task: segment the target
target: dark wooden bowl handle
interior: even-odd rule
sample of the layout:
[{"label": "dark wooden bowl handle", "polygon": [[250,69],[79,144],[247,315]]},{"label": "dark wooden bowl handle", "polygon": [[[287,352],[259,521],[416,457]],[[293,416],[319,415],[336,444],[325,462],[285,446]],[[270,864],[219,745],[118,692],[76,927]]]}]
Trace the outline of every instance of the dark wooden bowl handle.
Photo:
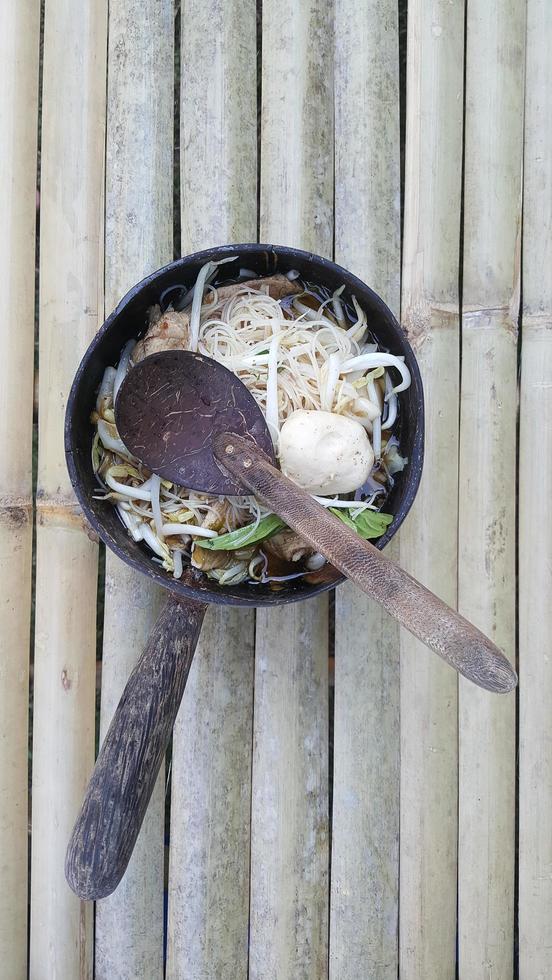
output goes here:
[{"label": "dark wooden bowl handle", "polygon": [[214,437],[214,453],[218,460],[265,504],[368,595],[377,601],[403,626],[463,675],[481,687],[500,694],[511,691],[517,683],[516,673],[503,653],[480,631],[372,545],[365,541],[289,480],[268,461],[267,457],[248,440],[224,432]]},{"label": "dark wooden bowl handle", "polygon": [[126,870],[164,757],[183,693],[206,609],[204,603],[170,597],[149,637],[146,648],[129,679],[99,753],[67,850],[65,871],[68,884],[81,899],[100,899],[114,891]]}]

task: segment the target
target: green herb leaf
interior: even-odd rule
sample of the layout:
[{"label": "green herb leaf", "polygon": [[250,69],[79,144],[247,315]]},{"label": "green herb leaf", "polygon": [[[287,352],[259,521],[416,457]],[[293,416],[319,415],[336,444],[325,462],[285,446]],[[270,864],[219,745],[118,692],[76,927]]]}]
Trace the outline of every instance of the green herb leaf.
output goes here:
[{"label": "green herb leaf", "polygon": [[366,539],[380,537],[393,520],[393,516],[382,512],[378,512],[365,509],[355,519],[355,523],[359,534]]},{"label": "green herb leaf", "polygon": [[234,550],[254,544],[271,536],[285,526],[285,522],[273,514],[271,514],[261,520],[258,525],[252,524],[214,538],[200,538],[195,540],[195,546],[212,550]]},{"label": "green herb leaf", "polygon": [[332,514],[338,518],[349,527],[356,532],[357,528],[353,520],[351,519],[349,511],[345,509],[331,508],[330,506],[329,510]]},{"label": "green herb leaf", "polygon": [[331,512],[349,527],[366,540],[380,537],[393,520],[393,516],[382,512],[378,512],[366,509],[361,512],[353,519],[350,510],[330,508]]}]

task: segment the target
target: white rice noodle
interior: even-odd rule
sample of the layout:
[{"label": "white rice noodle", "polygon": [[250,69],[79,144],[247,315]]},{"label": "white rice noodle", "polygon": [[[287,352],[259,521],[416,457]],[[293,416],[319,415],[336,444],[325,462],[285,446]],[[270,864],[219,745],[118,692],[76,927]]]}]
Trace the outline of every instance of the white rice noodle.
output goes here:
[{"label": "white rice noodle", "polygon": [[231,256],[216,262],[207,262],[199,271],[194,287],[191,314],[190,315],[190,330],[189,349],[197,352],[199,335],[201,310],[206,283],[208,278],[218,266],[235,260],[237,256]]},{"label": "white rice noodle", "polygon": [[270,342],[268,361],[268,372],[266,386],[266,422],[276,450],[278,449],[279,435],[278,392],[278,350],[280,339],[280,334],[274,334]]},{"label": "white rice noodle", "polygon": [[[411,378],[403,359],[378,350],[375,344],[362,342],[367,330],[367,319],[356,300],[352,300],[358,321],[348,329],[340,289],[315,310],[304,302],[305,297],[289,296],[283,306],[262,289],[240,286],[230,298],[220,301],[218,291],[207,283],[216,275],[218,263],[207,263],[200,271],[190,296],[190,346],[234,371],[251,392],[265,416],[277,453],[280,425],[297,409],[331,411],[359,421],[370,435],[377,455],[381,450],[381,433],[377,433],[383,410],[387,410],[383,427],[391,429],[397,416],[397,392],[407,388]],[[205,516],[215,513],[217,499],[173,485],[168,487],[154,474],[136,488],[118,481],[115,471],[105,482],[133,539],[146,541],[165,569],[180,578],[182,571],[182,557],[198,538],[215,538],[218,532],[202,527]],[[125,448],[114,423],[110,422],[114,393],[118,391],[132,358],[132,342],[125,346],[118,369],[108,368],[104,373],[97,404],[106,414],[98,420],[98,436],[104,448],[141,469]],[[251,524],[255,527],[269,511],[248,494],[227,499],[221,533]],[[236,555],[230,569],[216,569],[208,573],[220,581],[237,583],[248,577],[262,581],[266,573],[266,559],[261,551],[247,556]],[[368,508],[377,509],[373,502],[379,490],[367,501],[354,501],[315,496],[324,507],[348,508],[353,516]],[[384,400],[379,385],[369,384],[367,373],[377,368],[387,368]],[[284,312],[294,306],[297,318],[291,323]],[[394,369],[400,372],[400,384],[393,388]],[[312,556],[311,571],[322,557]],[[391,453],[391,465],[402,465]]]}]

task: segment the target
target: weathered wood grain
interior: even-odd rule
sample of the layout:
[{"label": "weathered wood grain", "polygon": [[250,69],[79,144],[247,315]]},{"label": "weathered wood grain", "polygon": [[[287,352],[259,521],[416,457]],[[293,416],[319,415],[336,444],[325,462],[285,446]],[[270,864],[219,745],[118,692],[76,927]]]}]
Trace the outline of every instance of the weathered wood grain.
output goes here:
[{"label": "weathered wood grain", "polygon": [[550,647],[552,616],[550,597],[552,590],[552,526],[549,502],[552,495],[552,282],[548,271],[552,266],[552,63],[549,52],[552,35],[552,6],[544,0],[528,0],[524,159],[522,359],[519,448],[519,667],[519,980],[542,980],[552,974],[552,947],[550,937],[552,914],[552,674]]},{"label": "weathered wood grain", "polygon": [[[332,850],[330,925],[330,979],[337,980],[343,976],[377,975],[382,980],[396,977],[398,968],[399,705],[399,633],[397,624],[350,583],[337,589],[335,605],[335,688]],[[372,285],[398,316],[400,301],[400,185],[398,7],[389,0],[368,4],[354,0],[337,0],[335,8],[335,260]],[[398,545],[393,541],[386,553],[397,558]]]},{"label": "weathered wood grain", "polygon": [[[522,160],[525,4],[519,0],[504,3],[469,1],[467,14],[462,357],[459,499],[459,609],[492,637],[512,661],[515,656],[515,524],[517,377],[517,326],[520,280],[521,175]],[[514,924],[515,792],[515,698],[495,699],[460,682],[459,708],[460,755],[459,778],[459,895],[458,899],[459,977],[463,980],[492,975],[508,980],[513,975]]]},{"label": "weathered wood grain", "polygon": [[257,221],[257,157],[256,64],[256,5],[254,0],[211,0],[198,4],[191,0],[181,0],[180,182],[182,253],[232,241],[255,241]]},{"label": "weathered wood grain", "polygon": [[[229,976],[244,980],[247,976],[247,936],[250,821],[246,802],[250,795],[251,759],[252,668],[248,661],[254,621],[253,611],[216,610],[207,618],[199,659],[190,676],[190,685],[179,715],[173,742],[174,765],[172,785],[167,972],[171,980],[212,980]],[[184,0],[181,8],[180,175],[182,253],[231,241],[255,241],[257,225],[256,5],[252,0],[208,0],[200,5]],[[182,815],[187,813],[200,838],[193,838]],[[231,690],[233,705],[227,702]]]},{"label": "weathered wood grain", "polygon": [[[336,980],[343,976],[370,976],[396,979],[398,963],[399,785],[399,656],[398,627],[383,610],[349,582],[336,591],[334,753],[331,889],[330,930],[330,976]],[[385,553],[395,558],[399,548],[392,541]]]},{"label": "weathered wood grain", "polygon": [[169,892],[171,907],[169,922],[167,980],[206,980],[229,977],[247,978],[250,821],[251,791],[250,775],[252,730],[252,696],[254,661],[254,620],[252,614],[231,607],[209,609],[175,728],[172,762],[172,832],[169,869]]},{"label": "weathered wood grain", "polygon": [[94,750],[97,548],[78,517],[66,470],[63,445],[63,418],[69,387],[80,358],[103,317],[103,196],[107,6],[100,0],[78,7],[67,0],[56,0],[45,8],[41,177],[39,402],[39,448],[37,508],[37,579],[34,708],[30,975],[32,979],[89,980],[92,970],[92,912],[72,894],[63,876],[63,855],[93,761]]},{"label": "weathered wood grain", "polygon": [[[327,975],[328,915],[328,677],[327,600],[326,596],[292,608],[257,612],[252,813],[250,980],[320,980]],[[262,9],[261,207],[260,240],[293,245],[331,256],[333,235],[333,147],[331,7],[322,0],[307,0],[303,4],[265,0]]]},{"label": "weathered wood grain", "polygon": [[38,0],[27,0],[19,4],[3,4],[0,9],[0,62],[3,68],[0,93],[0,212],[3,216],[0,228],[0,261],[5,311],[17,311],[17,326],[11,314],[3,316],[0,325],[0,452],[3,463],[0,474],[0,714],[0,930],[0,964],[11,980],[24,980],[27,975],[28,839],[28,759],[29,643],[31,604],[33,362],[36,181],[39,21]]},{"label": "weathered wood grain", "polygon": [[83,899],[103,898],[115,889],[126,869],[163,761],[187,679],[206,608],[204,604],[188,599],[175,599],[171,596],[154,626],[145,649],[128,681],[100,750],[68,847],[65,868],[67,879],[75,892]]},{"label": "weathered wood grain", "polygon": [[[111,0],[109,9],[108,88],[107,96],[105,269],[106,311],[110,311],[131,285],[172,258],[174,12],[172,0]],[[95,980],[154,980],[163,976],[163,905],[165,780],[163,766],[125,877],[114,894],[98,903],[96,911]],[[107,553],[105,613],[103,643],[101,709],[101,738],[106,731],[126,681],[146,641],[162,599],[146,580]]]},{"label": "weathered wood grain", "polygon": [[511,692],[516,683],[516,675],[509,662],[499,649],[474,626],[385,555],[372,543],[359,537],[356,531],[341,523],[327,508],[323,507],[309,494],[299,488],[268,461],[262,450],[253,450],[249,439],[232,434],[222,433],[213,437],[214,455],[237,479],[240,475],[245,486],[263,503],[279,516],[317,551],[321,552],[339,570],[376,601],[401,624],[463,675],[484,689],[501,693]]},{"label": "weathered wood grain", "polygon": [[327,594],[318,600],[257,611],[251,861],[251,931],[249,976],[255,980],[294,978],[323,978],[327,973],[328,814],[327,806],[328,680]]},{"label": "weathered wood grain", "polygon": [[[402,300],[402,320],[418,359],[424,384],[426,408],[426,438],[424,472],[417,499],[401,533],[400,556],[406,568],[453,606],[457,595],[457,532],[459,357],[459,255],[462,148],[463,44],[464,3],[458,0],[446,5],[413,0],[408,9],[406,144]],[[454,980],[456,967],[457,725],[457,679],[447,667],[438,663],[415,639],[401,633],[400,972],[402,980]]]},{"label": "weathered wood grain", "polygon": [[[113,894],[97,903],[95,925],[95,980],[155,980],[163,975],[163,899],[164,863],[165,773],[163,764],[128,868],[119,886]],[[122,564],[116,556],[107,553],[106,561],[104,633],[100,727],[100,743],[104,739],[130,672],[142,651],[162,604],[162,590],[154,591],[144,577]]]}]

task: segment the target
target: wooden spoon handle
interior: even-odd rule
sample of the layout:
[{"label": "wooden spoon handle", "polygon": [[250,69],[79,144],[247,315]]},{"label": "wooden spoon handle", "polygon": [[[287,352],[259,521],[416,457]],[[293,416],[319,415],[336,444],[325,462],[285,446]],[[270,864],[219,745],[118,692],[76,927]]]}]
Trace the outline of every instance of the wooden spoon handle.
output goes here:
[{"label": "wooden spoon handle", "polygon": [[109,895],[118,885],[127,867],[164,757],[183,693],[206,609],[203,603],[170,597],[148,639],[147,645],[128,681],[102,746],[90,780],[81,810],[74,827],[66,855],[65,874],[70,887],[82,899],[95,900]]},{"label": "wooden spoon handle", "polygon": [[500,693],[511,691],[517,683],[516,673],[503,653],[480,631],[371,544],[364,540],[276,469],[262,452],[247,439],[223,432],[214,438],[214,454],[224,467],[266,505],[369,596],[377,601],[403,626],[467,678],[485,689]]}]

